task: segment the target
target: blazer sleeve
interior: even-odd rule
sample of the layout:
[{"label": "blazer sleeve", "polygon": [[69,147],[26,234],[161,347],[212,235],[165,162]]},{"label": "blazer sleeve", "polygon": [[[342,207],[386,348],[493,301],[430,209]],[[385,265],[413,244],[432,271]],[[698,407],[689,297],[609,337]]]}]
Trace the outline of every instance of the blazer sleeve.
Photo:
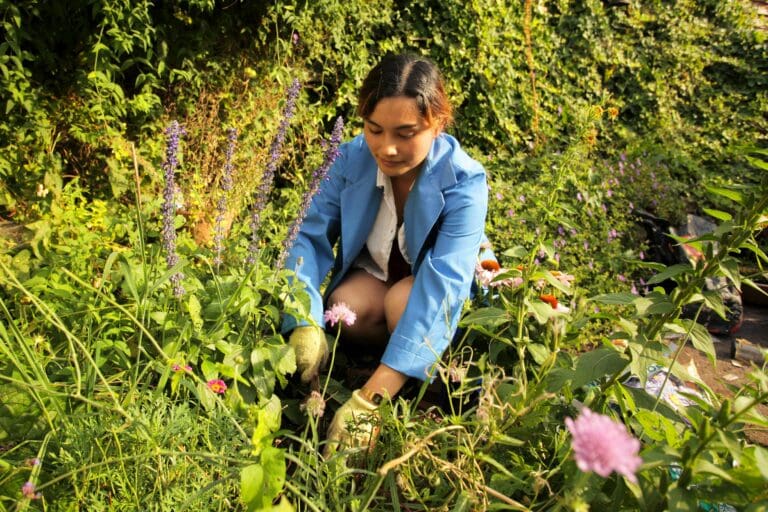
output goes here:
[{"label": "blazer sleeve", "polygon": [[485,240],[484,229],[488,200],[488,191],[485,173],[481,169],[443,191],[445,205],[437,226],[437,232],[433,245],[428,248],[416,273],[412,289],[404,313],[390,339],[381,362],[402,373],[423,380],[430,378],[435,365],[449,344],[456,330],[465,300],[469,297],[474,280],[475,266],[481,242]]},{"label": "blazer sleeve", "polygon": [[[329,171],[312,200],[295,241],[286,259],[285,268],[294,271],[296,276],[304,285],[310,299],[310,317],[319,326],[323,327],[323,302],[319,287],[334,265],[334,253],[333,248],[340,235],[340,196],[345,184],[345,170],[348,159],[347,154],[348,147],[343,146],[340,154]],[[286,313],[282,321],[281,332],[286,333],[301,325],[310,325],[307,320],[297,318]]]}]

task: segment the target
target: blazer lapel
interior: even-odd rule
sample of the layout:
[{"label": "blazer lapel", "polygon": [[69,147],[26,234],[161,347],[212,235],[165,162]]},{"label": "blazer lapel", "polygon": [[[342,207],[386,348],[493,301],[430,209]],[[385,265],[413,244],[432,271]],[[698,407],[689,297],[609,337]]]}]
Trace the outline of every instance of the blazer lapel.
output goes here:
[{"label": "blazer lapel", "polygon": [[425,168],[416,181],[406,203],[404,215],[405,219],[407,249],[412,261],[412,269],[415,273],[421,260],[421,252],[429,235],[437,221],[445,203],[443,195],[435,177],[429,168]]},{"label": "blazer lapel", "polygon": [[362,249],[373,226],[381,203],[382,191],[376,185],[376,171],[375,167],[370,172],[366,172],[361,179],[343,190],[341,194],[341,217],[342,221],[341,230],[342,273],[346,273],[346,271]]}]

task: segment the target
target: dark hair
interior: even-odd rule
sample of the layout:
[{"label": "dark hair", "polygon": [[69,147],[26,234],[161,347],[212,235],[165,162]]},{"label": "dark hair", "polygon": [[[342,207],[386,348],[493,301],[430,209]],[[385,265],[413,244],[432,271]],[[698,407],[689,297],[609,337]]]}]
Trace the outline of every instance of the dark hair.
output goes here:
[{"label": "dark hair", "polygon": [[363,83],[359,93],[357,111],[359,116],[366,118],[372,114],[381,98],[404,96],[416,99],[420,113],[428,123],[438,122],[443,128],[452,122],[452,107],[446,95],[443,80],[439,70],[435,64],[424,57],[408,54],[388,54],[369,72]]}]

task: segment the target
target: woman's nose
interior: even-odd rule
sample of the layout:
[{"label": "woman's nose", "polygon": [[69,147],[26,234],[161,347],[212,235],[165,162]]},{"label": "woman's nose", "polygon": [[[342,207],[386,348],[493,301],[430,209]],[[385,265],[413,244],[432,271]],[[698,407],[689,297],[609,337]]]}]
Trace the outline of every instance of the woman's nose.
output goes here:
[{"label": "woman's nose", "polygon": [[394,141],[391,137],[386,137],[384,142],[383,149],[384,154],[389,156],[393,156],[397,154],[397,147]]}]

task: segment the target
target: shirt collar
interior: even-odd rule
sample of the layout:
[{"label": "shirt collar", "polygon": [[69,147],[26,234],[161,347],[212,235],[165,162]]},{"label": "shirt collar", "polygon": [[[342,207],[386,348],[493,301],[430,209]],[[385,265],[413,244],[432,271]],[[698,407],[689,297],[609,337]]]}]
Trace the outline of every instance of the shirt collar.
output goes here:
[{"label": "shirt collar", "polygon": [[377,175],[376,186],[379,188],[386,188],[387,183],[388,184],[392,184],[388,176],[383,173],[380,168],[377,167]]}]

